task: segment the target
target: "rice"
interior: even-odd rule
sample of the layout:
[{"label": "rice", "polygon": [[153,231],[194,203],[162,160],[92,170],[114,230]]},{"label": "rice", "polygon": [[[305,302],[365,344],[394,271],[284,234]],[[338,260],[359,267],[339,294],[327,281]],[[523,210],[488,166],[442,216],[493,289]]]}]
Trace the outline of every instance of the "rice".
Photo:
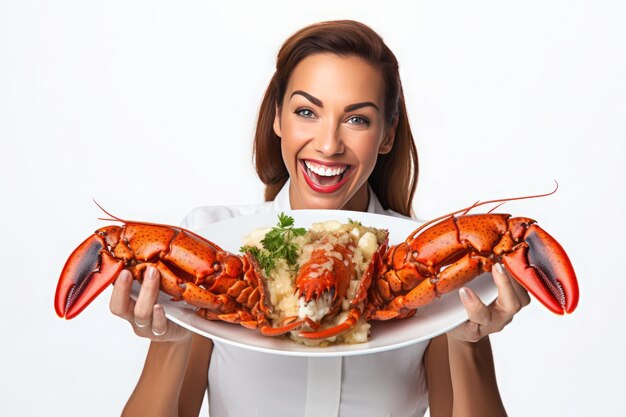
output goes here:
[{"label": "rice", "polygon": [[[322,275],[325,271],[332,270],[334,262],[341,262],[348,267],[350,260],[334,248],[336,244],[352,248],[353,253],[352,258],[355,268],[345,299],[341,300],[341,311],[334,317],[325,319],[319,329],[332,327],[345,321],[351,302],[355,295],[361,279],[373,255],[386,238],[386,231],[365,226],[352,222],[345,224],[332,220],[313,224],[306,234],[291,239],[298,247],[297,267],[290,267],[284,259],[277,259],[275,268],[268,275],[268,287],[274,311],[270,318],[275,326],[279,326],[283,319],[296,316],[300,318],[308,317],[317,322],[321,322],[330,309],[333,296],[325,291],[317,300],[313,299],[307,304],[295,291],[295,284],[298,268],[311,260],[314,251],[323,250],[329,259],[323,263],[310,265],[309,277],[314,279]],[[362,343],[367,341],[371,325],[361,317],[350,331],[337,336],[321,340],[308,339],[297,336],[297,332],[290,332],[289,337],[295,341],[310,346],[327,346],[333,343]],[[262,248],[261,240],[271,228],[255,229],[243,239],[244,245]],[[362,302],[358,307],[363,308]]]}]

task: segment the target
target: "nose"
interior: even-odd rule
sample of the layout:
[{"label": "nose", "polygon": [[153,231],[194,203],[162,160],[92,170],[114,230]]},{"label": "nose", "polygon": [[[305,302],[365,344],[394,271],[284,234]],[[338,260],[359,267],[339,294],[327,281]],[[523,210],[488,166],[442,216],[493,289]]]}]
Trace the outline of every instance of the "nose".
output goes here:
[{"label": "nose", "polygon": [[331,156],[344,153],[344,144],[341,138],[340,133],[339,125],[331,122],[322,124],[321,128],[317,133],[313,141],[313,149],[324,156]]}]

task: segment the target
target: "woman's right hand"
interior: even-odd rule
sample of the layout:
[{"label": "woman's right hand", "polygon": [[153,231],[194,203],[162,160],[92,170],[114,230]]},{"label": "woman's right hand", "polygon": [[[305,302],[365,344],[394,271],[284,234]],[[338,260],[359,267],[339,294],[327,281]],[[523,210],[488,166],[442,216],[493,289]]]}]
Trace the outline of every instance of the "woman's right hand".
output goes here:
[{"label": "woman's right hand", "polygon": [[160,279],[160,274],[154,267],[148,267],[145,272],[143,282],[137,300],[133,300],[130,296],[133,278],[129,270],[123,270],[116,280],[110,302],[110,309],[113,314],[129,322],[137,335],[155,341],[180,341],[191,336],[192,332],[166,319],[162,306],[156,303],[159,291]]}]

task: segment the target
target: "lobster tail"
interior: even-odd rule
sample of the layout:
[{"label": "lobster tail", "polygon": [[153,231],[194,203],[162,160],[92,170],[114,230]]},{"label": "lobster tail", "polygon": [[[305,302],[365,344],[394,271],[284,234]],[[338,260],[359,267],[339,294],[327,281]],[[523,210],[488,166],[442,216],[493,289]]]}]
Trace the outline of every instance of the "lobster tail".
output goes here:
[{"label": "lobster tail", "polygon": [[70,319],[76,316],[94,300],[106,287],[114,281],[124,267],[124,262],[113,257],[107,250],[107,244],[104,238],[97,233],[88,238],[75,249],[66,262],[59,279],[55,295],[55,310],[58,316]]}]

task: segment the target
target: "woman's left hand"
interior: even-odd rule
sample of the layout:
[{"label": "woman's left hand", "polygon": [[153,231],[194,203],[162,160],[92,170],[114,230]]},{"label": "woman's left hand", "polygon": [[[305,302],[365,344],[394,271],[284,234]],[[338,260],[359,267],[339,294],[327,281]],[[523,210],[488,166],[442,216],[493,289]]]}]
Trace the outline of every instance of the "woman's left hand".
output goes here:
[{"label": "woman's left hand", "polygon": [[530,303],[530,298],[527,292],[522,286],[509,276],[501,264],[496,264],[492,270],[494,281],[498,289],[498,298],[487,307],[472,290],[465,287],[460,290],[460,297],[468,314],[468,321],[447,333],[448,337],[459,341],[476,342],[485,336],[500,331],[511,322],[515,314],[522,308]]}]

